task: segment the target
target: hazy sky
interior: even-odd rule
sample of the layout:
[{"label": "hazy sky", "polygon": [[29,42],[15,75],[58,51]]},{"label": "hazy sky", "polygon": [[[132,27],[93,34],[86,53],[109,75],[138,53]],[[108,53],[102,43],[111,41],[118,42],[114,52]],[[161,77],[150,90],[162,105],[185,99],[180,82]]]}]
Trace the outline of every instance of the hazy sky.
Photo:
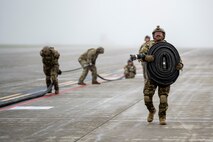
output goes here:
[{"label": "hazy sky", "polygon": [[0,0],[0,44],[88,44],[111,45],[118,45],[139,46],[143,41],[144,37],[146,34],[150,35],[155,27],[159,24],[166,32],[166,40],[177,46],[186,47],[213,47],[213,0]]}]

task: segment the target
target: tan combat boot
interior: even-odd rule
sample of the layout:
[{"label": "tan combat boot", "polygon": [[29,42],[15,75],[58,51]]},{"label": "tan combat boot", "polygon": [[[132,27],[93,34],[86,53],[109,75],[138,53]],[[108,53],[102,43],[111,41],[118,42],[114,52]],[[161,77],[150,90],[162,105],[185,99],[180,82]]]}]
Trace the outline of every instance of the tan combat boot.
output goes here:
[{"label": "tan combat boot", "polygon": [[155,109],[153,112],[149,112],[149,114],[147,118],[148,123],[149,122],[152,122],[154,118],[154,115],[156,111]]},{"label": "tan combat boot", "polygon": [[160,121],[159,124],[162,125],[166,125],[167,124],[166,121],[166,116],[162,116],[164,117],[160,117],[159,120]]},{"label": "tan combat boot", "polygon": [[59,94],[59,90],[55,90],[55,94]]},{"label": "tan combat boot", "polygon": [[87,85],[83,82],[78,82],[78,85]]},{"label": "tan combat boot", "polygon": [[92,84],[102,84],[97,81],[92,81]]}]

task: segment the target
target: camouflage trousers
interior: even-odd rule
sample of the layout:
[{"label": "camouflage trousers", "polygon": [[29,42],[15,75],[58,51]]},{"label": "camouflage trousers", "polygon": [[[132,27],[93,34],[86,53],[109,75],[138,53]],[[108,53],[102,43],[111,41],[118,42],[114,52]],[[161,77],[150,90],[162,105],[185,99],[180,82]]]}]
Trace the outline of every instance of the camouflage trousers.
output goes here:
[{"label": "camouflage trousers", "polygon": [[54,86],[54,88],[57,92],[59,89],[58,81],[57,76],[58,78],[59,65],[48,66],[44,65],[43,68],[43,70],[46,76],[46,81],[47,89],[51,84],[52,82]]},{"label": "camouflage trousers", "polygon": [[132,72],[125,71],[124,74],[126,79],[131,78],[135,78],[135,74],[136,73]]},{"label": "camouflage trousers", "polygon": [[81,65],[83,69],[83,71],[79,79],[79,82],[83,82],[85,79],[89,71],[89,69],[92,73],[92,82],[98,81],[97,80],[97,69],[95,65],[89,66],[87,66],[88,63],[84,60],[79,60],[79,62]]},{"label": "camouflage trousers", "polygon": [[148,77],[147,72],[146,64],[148,64],[146,62],[142,62],[141,65],[142,65],[143,75],[145,81],[146,81]]},{"label": "camouflage trousers", "polygon": [[155,108],[153,104],[153,96],[155,93],[156,88],[158,87],[158,93],[160,101],[159,108],[159,114],[158,112],[159,118],[166,117],[166,112],[168,108],[168,104],[167,99],[170,89],[170,85],[168,86],[158,86],[155,82],[148,79],[145,84],[144,89],[144,101],[146,106],[149,111],[150,112],[154,112],[155,110]]}]

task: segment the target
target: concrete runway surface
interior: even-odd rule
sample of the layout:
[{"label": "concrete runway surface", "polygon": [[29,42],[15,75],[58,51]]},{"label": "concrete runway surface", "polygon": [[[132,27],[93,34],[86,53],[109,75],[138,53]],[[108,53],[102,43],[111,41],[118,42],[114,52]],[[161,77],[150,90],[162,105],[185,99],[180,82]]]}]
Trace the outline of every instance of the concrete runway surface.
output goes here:
[{"label": "concrete runway surface", "polygon": [[[163,126],[159,125],[157,113],[154,120],[151,124],[146,122],[148,112],[144,104],[143,95],[143,79],[141,65],[135,61],[137,68],[137,75],[135,79],[122,80],[110,82],[101,81],[102,85],[91,85],[91,75],[89,74],[86,81],[87,86],[81,86],[75,85],[82,70],[69,73],[64,73],[59,77],[60,83],[60,95],[48,94],[39,98],[0,108],[0,141],[3,142],[157,142],[161,141],[170,142],[213,142],[213,95],[212,91],[213,79],[213,49],[178,49],[185,66],[178,79],[171,87],[171,91],[169,95],[169,108],[167,112],[167,125]],[[39,55],[40,47],[0,47],[0,99],[16,93],[28,90],[34,91],[38,90],[41,86],[45,86],[42,68],[41,59]],[[105,54],[99,56],[97,62],[97,66],[99,74],[107,78],[113,79],[122,76],[124,66],[131,53],[137,53],[138,48],[109,48],[105,47]],[[59,47],[55,48],[61,53],[60,64],[62,70],[67,70],[79,67],[77,60],[78,56],[88,48],[94,46],[76,47]],[[159,100],[157,93],[154,96],[154,104],[158,110]]]}]

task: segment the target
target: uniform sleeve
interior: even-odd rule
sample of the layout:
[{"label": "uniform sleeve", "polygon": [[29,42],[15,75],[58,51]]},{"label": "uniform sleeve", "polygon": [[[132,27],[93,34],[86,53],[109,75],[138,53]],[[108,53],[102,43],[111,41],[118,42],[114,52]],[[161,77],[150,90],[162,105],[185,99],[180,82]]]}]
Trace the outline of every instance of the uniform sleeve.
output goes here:
[{"label": "uniform sleeve", "polygon": [[144,44],[142,44],[139,50],[139,54],[141,54],[142,49],[144,46]]},{"label": "uniform sleeve", "polygon": [[92,63],[92,60],[96,54],[96,50],[95,49],[93,50],[88,51],[87,58],[87,62],[88,64]]},{"label": "uniform sleeve", "polygon": [[127,66],[124,66],[124,71],[127,71],[128,70]]},{"label": "uniform sleeve", "polygon": [[149,49],[152,44],[152,41],[147,42],[149,43],[144,43],[141,47],[139,51],[139,54],[147,54],[147,53]]},{"label": "uniform sleeve", "polygon": [[50,49],[50,50],[53,55],[55,59],[59,59],[60,55],[58,51],[54,49]]},{"label": "uniform sleeve", "polygon": [[147,54],[147,53],[149,49],[149,44],[144,44],[140,51],[140,54]]},{"label": "uniform sleeve", "polygon": [[59,59],[60,55],[60,53],[59,52],[55,50],[55,58],[58,59]]},{"label": "uniform sleeve", "polygon": [[[147,54],[147,53],[149,49],[149,43],[145,43],[140,47],[139,54],[145,54],[143,55]],[[144,62],[144,60],[143,59],[139,59],[139,62]]]},{"label": "uniform sleeve", "polygon": [[43,56],[43,50],[40,51],[40,56],[44,57]]}]

